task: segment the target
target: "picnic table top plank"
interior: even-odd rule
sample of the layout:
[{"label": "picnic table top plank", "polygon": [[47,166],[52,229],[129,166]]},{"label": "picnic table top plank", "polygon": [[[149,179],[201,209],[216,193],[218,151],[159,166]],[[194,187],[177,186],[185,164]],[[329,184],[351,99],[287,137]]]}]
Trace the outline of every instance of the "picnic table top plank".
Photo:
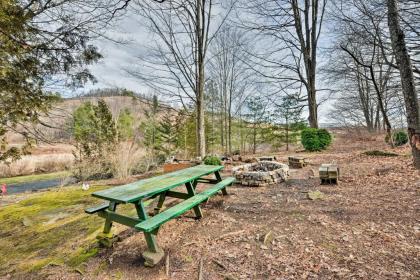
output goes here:
[{"label": "picnic table top plank", "polygon": [[188,168],[169,173],[154,177],[141,180],[128,184],[92,193],[92,196],[121,203],[131,203],[154,195],[192,181],[204,176],[215,172],[221,170],[224,166],[204,165],[198,165],[193,167]]}]

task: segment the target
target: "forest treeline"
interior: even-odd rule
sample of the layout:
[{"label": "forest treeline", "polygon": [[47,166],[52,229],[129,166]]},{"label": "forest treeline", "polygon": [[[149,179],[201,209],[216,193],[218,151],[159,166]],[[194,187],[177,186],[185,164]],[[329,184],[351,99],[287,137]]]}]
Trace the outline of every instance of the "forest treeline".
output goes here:
[{"label": "forest treeline", "polygon": [[[89,71],[89,66],[103,58],[97,46],[99,39],[112,41],[118,44],[131,44],[112,37],[110,31],[123,20],[131,18],[142,19],[135,23],[146,29],[151,39],[131,43],[142,51],[140,55],[134,55],[129,65],[121,65],[121,69],[151,92],[148,98],[155,95],[161,100],[177,104],[185,116],[183,120],[191,120],[190,131],[184,135],[184,142],[191,142],[196,156],[203,157],[217,149],[229,155],[238,149],[256,151],[258,142],[264,143],[273,138],[272,144],[282,142],[284,128],[302,122],[312,128],[318,128],[320,117],[329,114],[326,118],[347,127],[362,126],[370,131],[385,130],[390,144],[394,146],[393,133],[402,129],[407,131],[415,165],[420,168],[420,119],[418,93],[420,74],[419,58],[420,3],[415,0],[271,0],[232,0],[220,2],[201,0],[144,1],[114,0],[89,1],[65,0],[58,3],[51,1],[25,1],[7,0],[0,3],[1,104],[3,108],[0,118],[0,133],[3,144],[0,159],[4,161],[18,158],[20,153],[25,153],[35,140],[44,140],[39,124],[49,126],[42,121],[57,101],[63,88],[79,88],[96,79]],[[7,145],[5,135],[11,131],[21,133],[28,142],[22,149]]]}]

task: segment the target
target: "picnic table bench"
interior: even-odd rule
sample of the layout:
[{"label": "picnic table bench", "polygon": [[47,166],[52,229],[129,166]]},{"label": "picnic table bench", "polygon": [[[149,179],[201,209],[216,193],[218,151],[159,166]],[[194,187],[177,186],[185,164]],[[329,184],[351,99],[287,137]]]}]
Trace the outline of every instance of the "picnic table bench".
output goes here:
[{"label": "picnic table bench", "polygon": [[[236,180],[232,177],[222,179],[219,172],[224,166],[200,165],[150,178],[92,193],[92,196],[108,201],[98,206],[86,209],[85,212],[89,214],[96,214],[105,219],[105,223],[102,237],[112,238],[111,228],[113,221],[131,227],[143,232],[145,237],[148,248],[143,254],[146,266],[154,266],[163,258],[164,254],[163,250],[159,247],[156,241],[156,237],[160,226],[166,222],[181,215],[193,208],[196,218],[202,218],[202,213],[199,205],[207,200],[219,191],[221,191],[223,195],[227,195],[226,188]],[[120,204],[129,204],[134,204],[137,214],[136,218],[116,213],[117,206]],[[144,200],[159,197],[154,216],[149,217],[145,209]],[[180,203],[161,212],[166,197],[172,197],[184,200]],[[214,184],[200,193],[196,192],[196,187],[198,183]],[[186,192],[173,191],[172,189],[180,186],[185,184]],[[214,175],[215,178],[208,178],[208,175]]]}]

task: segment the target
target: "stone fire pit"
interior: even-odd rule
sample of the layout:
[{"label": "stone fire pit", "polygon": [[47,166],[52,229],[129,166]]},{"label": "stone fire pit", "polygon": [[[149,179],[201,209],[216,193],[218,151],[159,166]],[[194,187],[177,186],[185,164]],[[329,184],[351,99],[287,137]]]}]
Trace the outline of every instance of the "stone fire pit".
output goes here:
[{"label": "stone fire pit", "polygon": [[277,183],[287,180],[289,168],[288,165],[276,162],[270,161],[259,161],[261,162],[252,163],[239,166],[233,168],[232,170],[237,182],[243,185],[248,186],[266,186]]}]

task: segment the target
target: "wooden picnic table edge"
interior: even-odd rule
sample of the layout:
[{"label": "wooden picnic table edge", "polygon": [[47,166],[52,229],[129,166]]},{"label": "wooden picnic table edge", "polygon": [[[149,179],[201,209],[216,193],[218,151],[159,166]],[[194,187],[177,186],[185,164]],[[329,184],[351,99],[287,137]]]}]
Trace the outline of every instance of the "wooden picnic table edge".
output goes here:
[{"label": "wooden picnic table edge", "polygon": [[[106,190],[99,191],[91,194],[94,197],[102,199],[119,203],[132,203],[143,199],[163,192],[192,181],[207,175],[211,174],[224,168],[224,166],[222,165],[216,165],[214,169],[208,172],[192,177],[187,180],[184,180],[171,185],[164,188],[162,188],[153,192],[147,193],[147,195],[139,197],[131,198],[130,198],[126,200],[122,200],[109,197],[99,194],[97,194]],[[166,175],[179,172],[181,170],[179,170],[164,174],[165,175]],[[125,186],[126,185],[122,185],[120,186],[115,186],[111,188],[107,189],[108,190],[113,188],[117,188]],[[154,177],[152,177],[143,179],[137,181],[145,180],[153,178]],[[197,166],[193,166],[192,168],[196,167]],[[158,175],[160,176],[155,176],[158,177],[163,175]],[[136,182],[132,182],[131,184],[135,183]],[[181,169],[184,170],[186,169]]]}]

